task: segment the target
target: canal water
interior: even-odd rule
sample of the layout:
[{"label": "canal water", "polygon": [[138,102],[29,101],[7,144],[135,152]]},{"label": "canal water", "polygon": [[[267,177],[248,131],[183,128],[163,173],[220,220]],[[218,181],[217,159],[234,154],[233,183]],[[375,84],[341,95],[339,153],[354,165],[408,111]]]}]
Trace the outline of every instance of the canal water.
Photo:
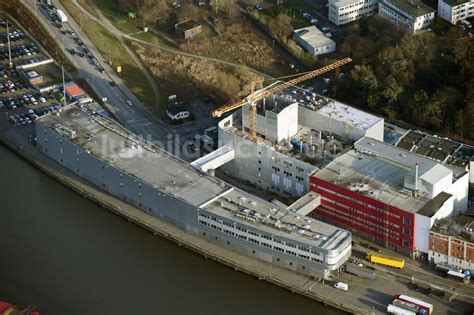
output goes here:
[{"label": "canal water", "polygon": [[86,200],[29,165],[0,144],[0,300],[7,300],[19,305],[36,305],[43,314],[77,314],[81,315],[100,314],[271,314],[340,314],[318,303],[230,269],[157,237]]}]

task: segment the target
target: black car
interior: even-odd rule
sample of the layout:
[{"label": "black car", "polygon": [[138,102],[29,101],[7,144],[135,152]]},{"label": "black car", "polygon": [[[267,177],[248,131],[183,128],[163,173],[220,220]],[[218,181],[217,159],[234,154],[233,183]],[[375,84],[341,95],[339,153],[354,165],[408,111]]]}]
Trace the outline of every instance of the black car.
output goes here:
[{"label": "black car", "polygon": [[71,55],[76,55],[77,54],[75,50],[73,49],[68,50],[70,51]]}]

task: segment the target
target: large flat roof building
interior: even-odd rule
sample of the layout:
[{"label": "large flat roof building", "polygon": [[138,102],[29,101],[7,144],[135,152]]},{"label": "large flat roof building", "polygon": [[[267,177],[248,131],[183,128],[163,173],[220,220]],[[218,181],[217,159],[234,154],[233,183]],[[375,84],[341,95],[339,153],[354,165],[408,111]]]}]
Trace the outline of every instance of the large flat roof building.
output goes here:
[{"label": "large flat roof building", "polygon": [[419,0],[380,0],[379,5],[379,14],[391,22],[412,33],[417,33],[428,30],[431,26],[434,20],[435,10],[430,7]]},{"label": "large flat roof building", "polygon": [[467,206],[468,174],[461,169],[454,168],[383,142],[368,138],[362,138],[354,144],[354,148],[336,158],[325,167],[311,175],[310,190],[321,194],[321,204],[314,213],[318,217],[325,218],[329,221],[358,232],[367,234],[375,241],[381,244],[406,253],[419,252],[428,253],[428,232],[435,219],[450,216],[454,210],[465,211]]},{"label": "large flat roof building", "polygon": [[317,28],[314,26],[310,26],[308,27],[302,28],[295,30],[293,36],[296,42],[300,45],[306,50],[313,55],[320,55],[325,54],[336,51],[336,43]]},{"label": "large flat roof building", "polygon": [[63,108],[57,115],[46,115],[36,122],[36,142],[39,149],[65,167],[110,194],[136,207],[149,214],[169,222],[184,230],[242,253],[313,276],[326,278],[337,272],[351,254],[351,233],[306,216],[308,205],[317,205],[320,197],[316,194],[309,195],[296,206],[286,207],[266,201],[236,188],[221,180],[197,171],[194,167],[135,135],[113,121],[96,114],[86,106],[71,105]]}]

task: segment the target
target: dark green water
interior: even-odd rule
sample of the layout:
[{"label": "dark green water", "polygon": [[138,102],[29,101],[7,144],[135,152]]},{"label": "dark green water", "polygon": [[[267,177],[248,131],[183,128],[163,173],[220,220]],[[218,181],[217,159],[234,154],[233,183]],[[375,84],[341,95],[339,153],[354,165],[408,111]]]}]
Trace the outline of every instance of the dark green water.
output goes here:
[{"label": "dark green water", "polygon": [[250,314],[338,314],[336,310],[329,309],[315,302],[232,270],[199,256],[151,234],[84,199],[34,168],[0,145],[0,300],[6,300],[19,305],[36,305],[43,314]]}]

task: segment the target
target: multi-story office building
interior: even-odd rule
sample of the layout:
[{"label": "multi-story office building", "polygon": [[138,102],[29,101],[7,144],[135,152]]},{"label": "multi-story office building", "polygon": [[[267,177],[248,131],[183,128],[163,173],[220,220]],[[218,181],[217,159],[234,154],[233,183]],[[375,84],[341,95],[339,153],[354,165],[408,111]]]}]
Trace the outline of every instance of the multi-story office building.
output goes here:
[{"label": "multi-story office building", "polygon": [[335,24],[338,25],[346,24],[359,19],[365,16],[370,16],[376,13],[378,9],[378,0],[329,0],[328,15],[328,19]]},{"label": "multi-story office building", "polygon": [[351,253],[351,233],[347,231],[305,216],[319,204],[319,195],[310,192],[288,207],[266,201],[237,189],[223,181],[200,172],[187,163],[131,133],[115,122],[73,104],[63,108],[60,113],[47,115],[36,121],[36,141],[38,149],[71,171],[108,193],[136,207],[144,212],[173,224],[185,231],[241,253],[318,278],[328,278],[332,274],[337,274]]},{"label": "multi-story office building", "polygon": [[362,138],[354,144],[353,149],[335,159],[325,167],[310,176],[310,190],[321,194],[321,205],[312,213],[316,217],[353,231],[382,245],[407,254],[428,253],[429,231],[435,220],[451,216],[456,211],[461,212],[466,210],[469,179],[469,174],[464,170],[439,163],[431,159],[370,138]]},{"label": "multi-story office building", "polygon": [[431,26],[433,22],[435,14],[435,10],[430,7],[419,0],[380,0],[379,5],[379,14],[387,19],[391,22],[412,33],[417,33],[428,30]]},{"label": "multi-story office building", "polygon": [[438,0],[438,15],[445,20],[452,24],[456,24],[463,20],[474,16],[474,0]]}]

